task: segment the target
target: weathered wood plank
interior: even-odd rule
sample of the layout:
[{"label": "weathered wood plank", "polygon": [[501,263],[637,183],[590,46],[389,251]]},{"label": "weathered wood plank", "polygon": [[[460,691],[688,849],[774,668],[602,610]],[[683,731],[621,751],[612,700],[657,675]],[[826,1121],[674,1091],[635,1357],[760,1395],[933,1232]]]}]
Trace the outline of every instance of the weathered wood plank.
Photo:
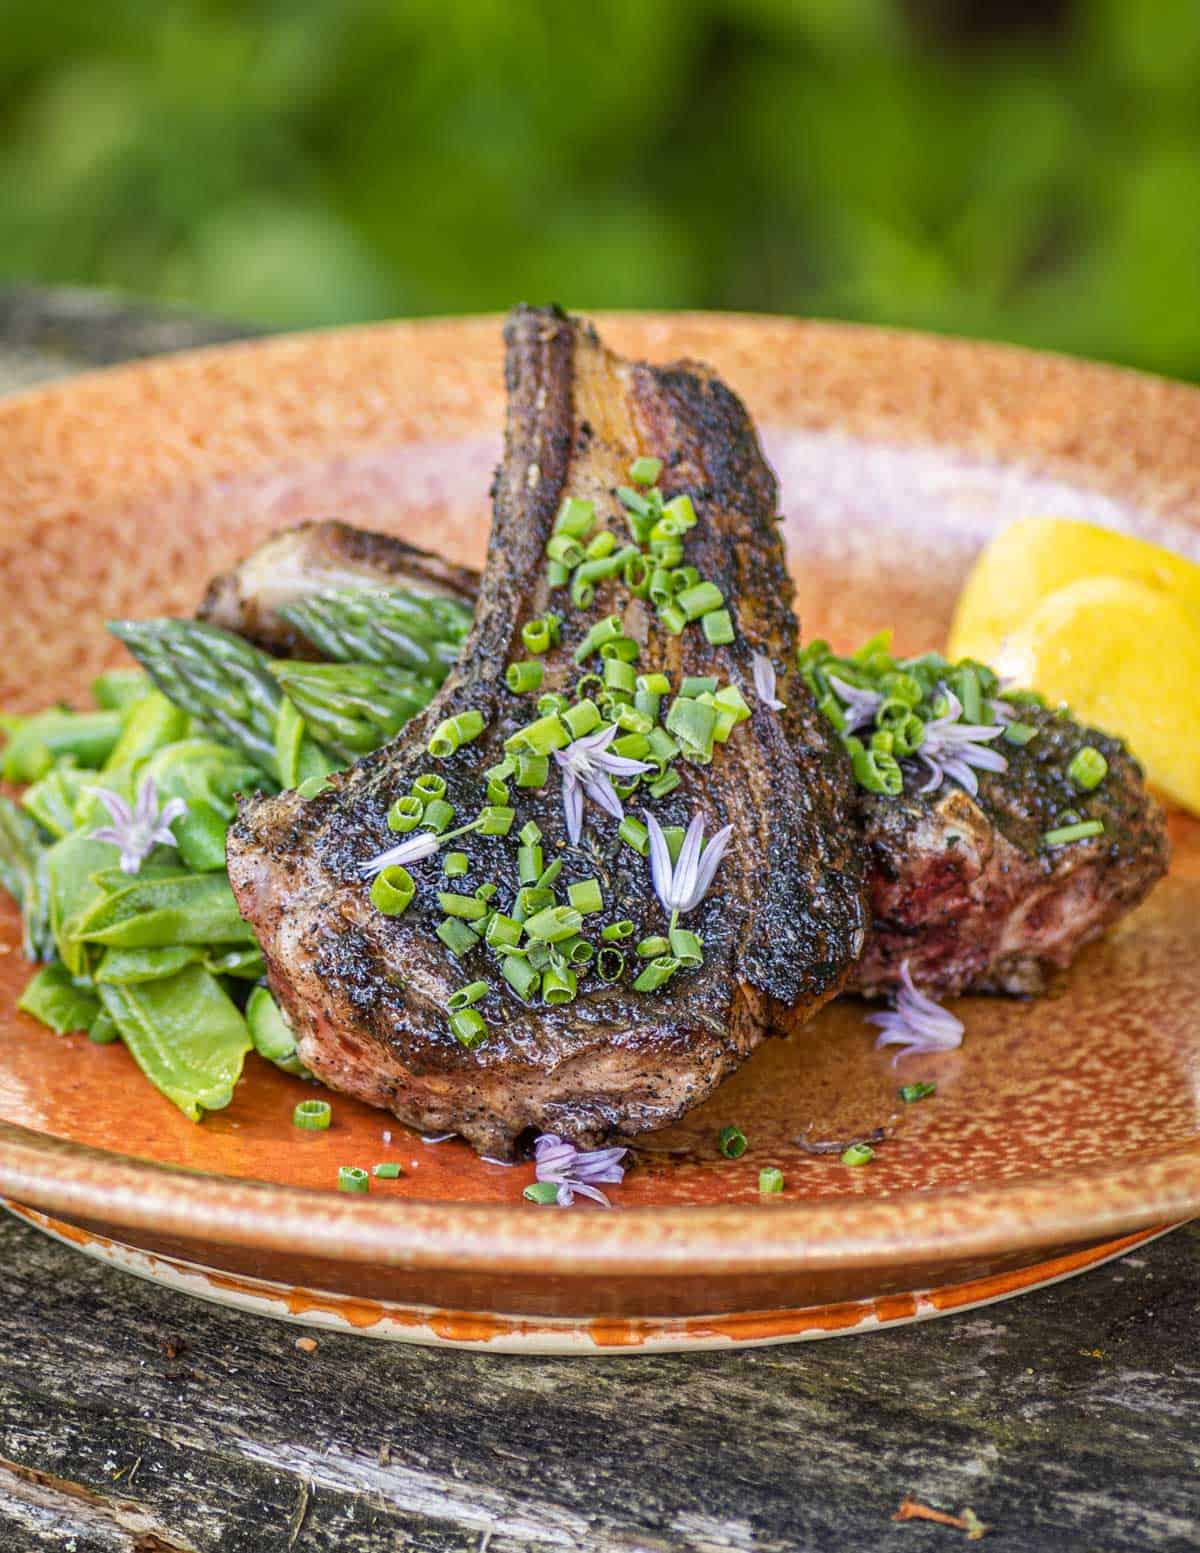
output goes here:
[{"label": "weathered wood plank", "polygon": [[[1195,1338],[1200,1307],[1200,1227],[1193,1226],[1087,1277],[1008,1304],[919,1327],[817,1345],[685,1358],[532,1360],[414,1349],[323,1335],[314,1354],[297,1349],[295,1328],[204,1306],[107,1270],[7,1220],[0,1223],[0,1263],[9,1270],[0,1322],[0,1458],[147,1515],[169,1545],[225,1553],[348,1553],[385,1547],[468,1551],[490,1537],[488,1553],[542,1553],[549,1549],[744,1550],[868,1547],[886,1552],[960,1540],[945,1529],[889,1521],[904,1494],[956,1510],[969,1503],[1011,1548],[1191,1550],[1200,1536],[1200,1365]],[[21,1520],[0,1475],[0,1522],[30,1536]]]}]

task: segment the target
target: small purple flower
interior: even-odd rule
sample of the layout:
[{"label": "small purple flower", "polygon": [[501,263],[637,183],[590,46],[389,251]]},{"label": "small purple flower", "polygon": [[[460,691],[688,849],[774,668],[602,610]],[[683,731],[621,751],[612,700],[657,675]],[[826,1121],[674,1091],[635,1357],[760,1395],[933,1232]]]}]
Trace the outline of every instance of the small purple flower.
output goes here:
[{"label": "small purple flower", "polygon": [[843,735],[848,735],[873,722],[884,698],[880,693],[848,684],[833,674],[829,674],[827,680],[844,706],[845,724],[841,731]]},{"label": "small purple flower", "polygon": [[1002,736],[1003,724],[974,725],[961,722],[962,704],[954,694],[942,687],[948,708],[944,716],[925,722],[923,739],[914,756],[929,768],[930,778],[920,789],[923,794],[936,790],[947,776],[956,781],[974,797],[978,792],[978,782],[973,767],[1002,774],[1008,768],[1008,761],[999,751],[986,747],[985,742]]},{"label": "small purple flower", "polygon": [[882,1032],[876,1039],[876,1050],[892,1044],[902,1047],[893,1060],[893,1065],[905,1055],[953,1050],[961,1045],[965,1027],[958,1018],[915,987],[909,969],[909,964],[906,959],[901,966],[902,988],[893,995],[891,1009],[866,1015],[867,1022],[879,1026]]},{"label": "small purple flower", "polygon": [[445,838],[431,832],[422,832],[389,849],[360,865],[360,871],[364,877],[370,878],[389,867],[423,861],[437,851]]},{"label": "small purple flower", "polygon": [[140,783],[134,810],[117,792],[101,787],[89,787],[84,790],[99,800],[112,819],[112,825],[98,828],[90,833],[91,838],[116,845],[120,850],[119,866],[126,874],[137,874],[146,859],[157,845],[176,847],[178,843],[170,828],[174,821],[187,812],[187,802],[180,798],[171,798],[160,810],[154,779],[147,774]]},{"label": "small purple flower", "polygon": [[733,832],[733,825],[727,825],[715,834],[708,845],[704,846],[704,817],[698,812],[691,820],[675,863],[671,863],[669,848],[663,831],[652,814],[644,812],[649,835],[651,871],[655,890],[665,910],[672,915],[689,913],[701,902],[711,885]]},{"label": "small purple flower", "polygon": [[623,807],[611,781],[612,776],[626,777],[643,773],[652,769],[649,764],[608,753],[608,747],[620,731],[615,723],[577,739],[563,749],[552,752],[562,774],[562,796],[564,815],[571,843],[578,844],[582,831],[584,793],[617,820],[624,819]]},{"label": "small purple flower", "polygon": [[765,706],[774,711],[783,710],[786,703],[776,698],[776,671],[769,657],[757,652],[753,658],[753,682],[757,697]]},{"label": "small purple flower", "polygon": [[606,1196],[595,1183],[620,1184],[625,1172],[620,1162],[628,1151],[624,1146],[581,1153],[576,1146],[553,1134],[542,1134],[535,1141],[536,1180],[557,1185],[557,1205],[564,1207],[571,1206],[577,1193],[608,1207],[612,1206]]}]

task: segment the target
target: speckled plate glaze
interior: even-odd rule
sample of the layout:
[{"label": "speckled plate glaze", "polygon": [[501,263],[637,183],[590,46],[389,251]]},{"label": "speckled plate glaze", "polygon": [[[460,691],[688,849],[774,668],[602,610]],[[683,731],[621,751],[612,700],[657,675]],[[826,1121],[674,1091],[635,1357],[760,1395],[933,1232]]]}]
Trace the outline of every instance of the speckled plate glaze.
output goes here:
[{"label": "speckled plate glaze", "polygon": [[[1082,1270],[1200,1207],[1200,823],[1173,815],[1173,871],[1152,897],[1038,1003],[962,1000],[969,1036],[961,1051],[899,1065],[874,1052],[859,1002],[829,1007],[798,1038],[769,1042],[719,1094],[673,1129],[642,1141],[614,1211],[536,1209],[520,1199],[532,1171],[485,1164],[460,1143],[425,1144],[383,1114],[339,1098],[328,1134],[297,1134],[289,1114],[306,1087],[252,1058],[231,1107],[194,1127],[146,1085],[123,1049],[56,1037],[13,1012],[24,977],[12,911],[0,911],[0,1193],[40,1226],[119,1265],[207,1297],[379,1336],[567,1352],[640,1352],[857,1332],[998,1298]],[[224,348],[94,375],[0,405],[0,578],[6,609],[0,704],[18,709],[82,694],[93,673],[117,660],[101,625],[111,615],[190,609],[208,577],[278,526],[331,512],[396,532],[468,563],[481,560],[503,407],[497,319],[385,326]],[[1144,534],[1200,558],[1200,392],[1129,373],[996,347],[784,320],[677,315],[600,318],[615,348],[660,361],[688,354],[711,362],[749,402],[779,477],[803,629],[846,645],[887,623],[905,652],[939,645],[969,559],[996,528],[1031,511],[1077,515]],[[871,1166],[854,1170],[803,1145],[879,1127],[888,1133]],[[339,1163],[398,1162],[404,1174],[358,1199],[331,1191]],[[752,1147],[740,1162],[722,1159],[714,1138],[728,1121],[742,1126]],[[937,1097],[905,1108],[896,1084],[935,1077]],[[767,1163],[785,1170],[786,1192],[760,1200],[756,1174]]]}]

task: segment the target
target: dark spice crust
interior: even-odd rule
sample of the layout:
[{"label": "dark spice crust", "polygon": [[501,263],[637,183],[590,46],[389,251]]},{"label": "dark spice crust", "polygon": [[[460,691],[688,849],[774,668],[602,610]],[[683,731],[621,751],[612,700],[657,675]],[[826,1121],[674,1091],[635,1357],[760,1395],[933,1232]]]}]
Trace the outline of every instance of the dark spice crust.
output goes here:
[{"label": "dark spice crust", "polygon": [[[703,1099],[774,1026],[793,1029],[839,989],[865,938],[866,913],[848,767],[797,678],[781,674],[795,654],[795,627],[776,516],[776,491],[743,406],[703,367],[633,367],[605,353],[591,330],[556,311],[521,308],[506,326],[509,409],[505,458],[494,487],[494,522],[474,632],[438,700],[391,746],[361,762],[324,796],[306,803],[292,795],[246,804],[229,838],[230,873],[244,913],[259,932],[275,986],[298,1032],[301,1056],[330,1085],[359,1095],[424,1128],[453,1128],[489,1152],[509,1152],[525,1128],[552,1129],[589,1144],[618,1128],[632,1132],[664,1124]],[[440,766],[459,816],[472,817],[484,800],[481,773],[532,709],[502,685],[524,622],[555,606],[544,583],[543,548],[564,493],[594,495],[600,515],[616,514],[610,493],[638,452],[671,452],[663,493],[691,493],[702,521],[688,541],[688,558],[726,593],[740,630],[733,646],[711,648],[697,629],[667,638],[639,606],[628,605],[626,628],[647,633],[643,665],[679,674],[711,672],[740,684],[755,712],[705,770],[682,767],[682,785],[657,808],[663,823],[681,823],[699,807],[712,830],[730,820],[737,836],[710,897],[687,920],[706,942],[706,964],[651,998],[616,985],[585,991],[570,1006],[526,1008],[501,981],[481,951],[461,968],[435,938],[437,863],[414,868],[418,897],[404,918],[386,919],[372,909],[356,869],[387,842],[386,806],[431,764],[424,745],[435,723],[470,706],[484,711],[489,726],[467,755]],[[645,862],[615,838],[614,824],[589,825],[578,850],[566,844],[556,777],[543,794],[520,794],[517,823],[536,818],[547,856],[566,860],[565,878],[598,875],[609,915],[631,917],[638,937],[666,926]],[[469,1053],[449,1034],[444,1009],[449,992],[471,976],[486,976],[491,990],[477,1006],[490,1027],[487,1043]],[[491,879],[505,903],[516,893],[515,849],[509,840],[471,837],[469,889]],[[751,687],[752,651],[768,651],[776,663],[789,709],[782,717],[757,706]],[[562,649],[547,656],[547,687],[565,681],[584,623],[568,614]],[[606,587],[587,619],[629,602]]]}]

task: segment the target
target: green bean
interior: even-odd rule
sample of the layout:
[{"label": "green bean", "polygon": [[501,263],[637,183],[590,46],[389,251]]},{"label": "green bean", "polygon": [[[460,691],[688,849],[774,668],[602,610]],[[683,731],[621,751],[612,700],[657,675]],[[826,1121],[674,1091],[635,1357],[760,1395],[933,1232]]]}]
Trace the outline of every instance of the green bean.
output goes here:
[{"label": "green bean", "polygon": [[6,782],[31,783],[47,773],[57,760],[71,755],[81,767],[99,769],[108,758],[122,731],[123,715],[116,711],[76,712],[52,709],[30,717],[6,720],[5,725],[10,736],[0,769]]},{"label": "green bean", "polygon": [[246,1005],[246,1019],[255,1049],[261,1057],[293,1075],[306,1076],[308,1071],[298,1057],[296,1037],[267,987],[258,986],[252,991]]}]

